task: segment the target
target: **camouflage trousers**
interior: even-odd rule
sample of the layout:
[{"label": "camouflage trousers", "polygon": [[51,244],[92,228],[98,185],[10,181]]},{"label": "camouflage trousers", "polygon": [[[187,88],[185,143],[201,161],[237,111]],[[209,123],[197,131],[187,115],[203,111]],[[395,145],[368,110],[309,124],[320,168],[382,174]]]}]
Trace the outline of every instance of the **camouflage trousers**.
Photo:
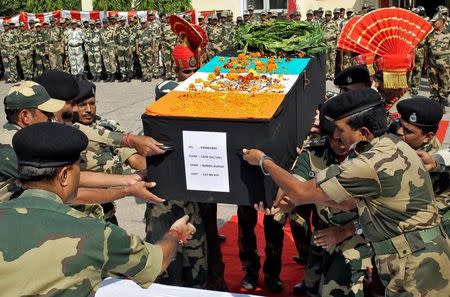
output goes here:
[{"label": "camouflage trousers", "polygon": [[68,53],[67,51],[70,67],[70,73],[73,75],[78,75],[83,74],[84,70],[84,59],[82,46],[78,46],[74,47],[69,46],[68,49]]},{"label": "camouflage trousers", "polygon": [[422,71],[424,64],[424,58],[425,60],[424,53],[425,55],[423,46],[422,48],[416,48],[415,61],[415,65],[410,75],[409,82],[410,89],[410,93],[413,95],[417,95],[419,90],[422,75]]},{"label": "camouflage trousers", "polygon": [[176,78],[177,76],[175,69],[175,67],[172,56],[172,49],[168,46],[163,45],[161,49],[164,67],[164,72],[166,77]]},{"label": "camouflage trousers", "polygon": [[34,74],[35,76],[36,77],[42,74],[44,71],[49,69],[49,64],[44,50],[36,50],[36,59],[35,57],[36,66]]},{"label": "camouflage trousers", "polygon": [[147,47],[144,45],[141,50],[139,57],[140,65],[141,63],[142,76],[144,79],[148,79],[152,78],[154,65],[156,65],[157,64],[154,53],[153,53],[151,48]]},{"label": "camouflage trousers", "polygon": [[26,80],[31,80],[33,77],[33,62],[32,53],[28,51],[24,51],[22,50],[20,51],[19,52],[19,58],[21,67],[23,72],[24,78]]},{"label": "camouflage trousers", "polygon": [[199,203],[175,201],[171,200],[158,205],[148,204],[145,214],[146,224],[146,241],[153,244],[162,239],[175,221],[185,215],[189,215],[191,223],[195,226],[197,230],[192,239],[183,245],[179,245],[176,255],[166,270],[157,278],[156,282],[161,284],[200,288],[204,287],[208,279],[207,250],[207,242],[205,234],[205,227],[199,213]]},{"label": "camouflage trousers", "polygon": [[114,52],[114,49],[111,47],[106,46],[101,48],[101,54],[103,59],[103,63],[105,67],[105,69],[108,74],[112,74],[116,73],[117,70],[116,59]]},{"label": "camouflage trousers", "polygon": [[[294,239],[295,245],[300,258],[305,260],[308,259],[308,255],[312,233],[311,219],[311,215],[314,222],[317,218],[317,214],[315,205],[309,204],[305,204],[307,205],[298,206],[293,210],[289,216],[289,219],[292,235]],[[316,226],[315,222],[312,223]]]},{"label": "camouflage trousers", "polygon": [[326,78],[330,80],[333,80],[335,76],[336,55],[336,48],[334,47],[328,47],[326,53]]},{"label": "camouflage trousers", "polygon": [[88,58],[88,62],[90,69],[91,74],[99,76],[100,75],[102,70],[101,59],[100,48],[90,48],[86,50]]},{"label": "camouflage trousers", "polygon": [[343,242],[337,245],[334,250],[329,252],[324,250],[320,247],[314,245],[312,238],[307,263],[305,267],[305,284],[309,296],[364,296],[363,283],[364,278],[367,272],[372,266],[371,260],[373,253],[371,248],[367,241],[359,236],[355,235],[347,239]]},{"label": "camouflage trousers", "polygon": [[7,54],[2,53],[2,57],[4,68],[5,73],[4,71],[5,80],[8,81],[17,81],[18,79],[18,75],[17,71],[15,54]]},{"label": "camouflage trousers", "polygon": [[399,296],[424,297],[428,296],[439,297],[448,297],[450,290],[450,277],[449,273],[450,269],[450,242],[448,238],[444,236],[444,232],[440,231],[443,233],[433,240],[425,241],[418,240],[414,244],[416,251],[404,250],[400,253],[380,255],[375,255],[375,263],[382,281],[386,288],[385,293],[386,296]]},{"label": "camouflage trousers", "polygon": [[61,71],[63,69],[61,52],[60,51],[58,48],[54,49],[53,48],[49,48],[49,65],[50,69],[56,70],[60,70]]},{"label": "camouflage trousers", "polygon": [[132,65],[133,59],[130,50],[127,48],[119,47],[117,51],[118,62],[121,74],[124,76],[131,76],[132,74]]},{"label": "camouflage trousers", "polygon": [[431,59],[429,64],[430,68],[428,73],[430,89],[430,98],[437,99],[441,101],[446,101],[448,96],[449,87],[450,79],[450,55],[440,57],[439,59]]}]

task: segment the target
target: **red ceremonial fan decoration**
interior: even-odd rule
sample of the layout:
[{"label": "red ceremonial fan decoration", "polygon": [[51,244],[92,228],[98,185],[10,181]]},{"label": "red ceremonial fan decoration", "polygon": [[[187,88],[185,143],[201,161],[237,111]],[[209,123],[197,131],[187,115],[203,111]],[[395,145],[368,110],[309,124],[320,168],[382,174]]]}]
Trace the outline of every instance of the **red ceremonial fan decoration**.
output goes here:
[{"label": "red ceremonial fan decoration", "polygon": [[383,70],[384,88],[407,88],[407,82],[406,73],[411,70],[414,63],[414,48],[431,32],[432,28],[424,19],[416,14],[404,9],[398,8],[382,8],[370,12],[356,20],[346,35],[340,38],[346,38],[358,45],[359,49],[363,48],[376,56],[377,64],[381,72]]},{"label": "red ceremonial fan decoration", "polygon": [[192,24],[180,17],[175,15],[171,15],[169,21],[171,26],[171,30],[184,42],[185,42],[187,46],[194,50],[198,49],[202,43],[203,39],[201,35],[192,25]]}]

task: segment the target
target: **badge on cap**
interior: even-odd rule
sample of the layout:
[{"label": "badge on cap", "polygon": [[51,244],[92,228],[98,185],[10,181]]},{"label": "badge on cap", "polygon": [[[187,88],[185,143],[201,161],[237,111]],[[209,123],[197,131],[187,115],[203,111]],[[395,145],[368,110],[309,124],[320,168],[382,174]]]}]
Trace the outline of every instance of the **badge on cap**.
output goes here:
[{"label": "badge on cap", "polygon": [[412,113],[409,117],[409,121],[413,123],[416,123],[417,121],[417,117],[416,113]]},{"label": "badge on cap", "polygon": [[348,76],[346,81],[347,81],[348,84],[351,84],[353,80],[352,79],[350,76]]},{"label": "badge on cap", "polygon": [[315,178],[316,175],[315,172],[311,171],[310,170],[308,174],[310,178]]}]

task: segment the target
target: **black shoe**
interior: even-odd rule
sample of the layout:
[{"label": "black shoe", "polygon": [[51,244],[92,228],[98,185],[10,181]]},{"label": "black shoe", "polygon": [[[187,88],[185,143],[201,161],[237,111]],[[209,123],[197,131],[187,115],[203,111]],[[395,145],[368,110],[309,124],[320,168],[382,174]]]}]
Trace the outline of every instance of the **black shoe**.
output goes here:
[{"label": "black shoe", "polygon": [[129,82],[127,83],[131,82],[131,75],[128,75],[126,78],[126,82]]},{"label": "black shoe", "polygon": [[109,82],[115,82],[116,79],[115,74],[111,74],[111,76]]},{"label": "black shoe", "polygon": [[275,293],[280,292],[284,289],[284,286],[282,281],[280,280],[278,276],[271,276],[267,274],[265,276],[265,283],[267,287],[270,291]]},{"label": "black shoe", "polygon": [[257,281],[258,280],[257,276],[250,275],[246,274],[243,280],[242,279],[241,287],[247,290],[254,290],[256,289]]},{"label": "black shoe", "polygon": [[219,243],[222,243],[226,241],[226,236],[223,234],[218,234],[218,237]]},{"label": "black shoe", "polygon": [[293,259],[297,264],[305,266],[303,265],[306,265],[306,259],[302,256],[294,256]]},{"label": "black shoe", "polygon": [[296,296],[306,296],[307,294],[307,292],[306,287],[304,282],[300,282],[295,285],[293,289],[293,294]]},{"label": "black shoe", "polygon": [[141,82],[145,82],[149,80],[144,77],[142,77],[141,80]]},{"label": "black shoe", "polygon": [[122,76],[120,80],[117,81],[121,82],[125,82],[127,79],[127,77],[126,76]]}]

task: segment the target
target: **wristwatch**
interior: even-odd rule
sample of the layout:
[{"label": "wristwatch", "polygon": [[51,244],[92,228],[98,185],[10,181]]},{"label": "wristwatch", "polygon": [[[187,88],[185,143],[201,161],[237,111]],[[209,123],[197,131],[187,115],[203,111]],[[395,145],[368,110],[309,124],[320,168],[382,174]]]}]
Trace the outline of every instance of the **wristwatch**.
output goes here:
[{"label": "wristwatch", "polygon": [[361,225],[359,221],[360,220],[353,220],[354,230],[355,228],[355,234],[357,235],[361,235],[363,234],[363,230]]}]

